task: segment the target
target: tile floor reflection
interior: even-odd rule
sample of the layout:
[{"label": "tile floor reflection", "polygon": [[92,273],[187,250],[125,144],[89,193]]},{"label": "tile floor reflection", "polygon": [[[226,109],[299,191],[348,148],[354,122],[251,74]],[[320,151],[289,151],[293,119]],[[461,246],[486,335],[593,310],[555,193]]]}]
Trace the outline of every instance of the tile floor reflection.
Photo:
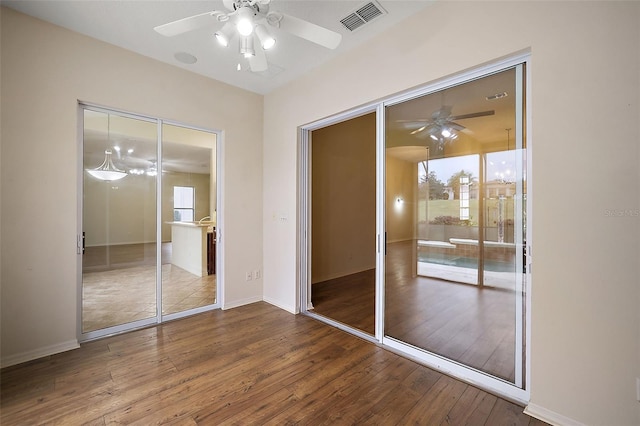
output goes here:
[{"label": "tile floor reflection", "polygon": [[[84,272],[83,277],[83,301],[82,324],[84,333],[139,320],[150,318],[156,315],[156,271],[153,265],[141,265],[127,268],[95,272]],[[216,299],[216,275],[198,277],[172,264],[162,264],[163,285],[162,296],[164,315],[183,311],[215,303]]]}]

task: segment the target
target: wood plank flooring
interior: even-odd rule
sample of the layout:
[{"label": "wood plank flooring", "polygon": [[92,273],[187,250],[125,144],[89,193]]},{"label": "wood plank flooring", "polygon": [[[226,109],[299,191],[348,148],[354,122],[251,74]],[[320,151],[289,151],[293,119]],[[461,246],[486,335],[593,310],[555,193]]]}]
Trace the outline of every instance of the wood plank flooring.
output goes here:
[{"label": "wood plank flooring", "polygon": [[[389,243],[386,262],[385,317],[385,334],[394,338],[512,382],[515,378],[515,293],[506,289],[474,286],[413,275],[411,250],[415,247],[411,242]],[[314,312],[374,335],[375,307],[375,269],[312,285],[312,300]]]},{"label": "wood plank flooring", "polygon": [[347,424],[388,425],[411,424],[434,425],[541,425],[545,424],[523,414],[521,407],[408,360],[370,343],[302,315],[294,315],[263,302],[224,311],[216,310],[156,326],[84,344],[79,349],[0,370],[0,424],[5,425],[104,425],[108,424],[241,425],[340,425]]},{"label": "wood plank flooring", "polygon": [[312,285],[312,303],[314,307],[314,312],[373,335],[375,334],[375,268],[342,277],[318,283]]}]

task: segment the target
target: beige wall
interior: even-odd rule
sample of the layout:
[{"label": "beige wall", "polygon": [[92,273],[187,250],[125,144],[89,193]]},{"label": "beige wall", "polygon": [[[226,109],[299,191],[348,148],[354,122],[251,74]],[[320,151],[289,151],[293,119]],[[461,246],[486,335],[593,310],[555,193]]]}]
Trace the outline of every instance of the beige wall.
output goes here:
[{"label": "beige wall", "polygon": [[174,202],[173,192],[175,186],[189,186],[193,187],[196,195],[195,205],[194,220],[200,220],[206,216],[210,216],[210,194],[214,195],[210,192],[211,180],[210,174],[180,173],[175,172],[167,174],[163,178],[163,200],[165,200],[162,207],[162,217],[167,219],[162,224],[162,242],[171,241],[171,225],[165,222],[173,220],[173,200]]},{"label": "beige wall", "polygon": [[83,229],[86,247],[109,245],[149,243],[156,241],[156,194],[155,179],[145,176],[127,177],[117,182],[100,181],[85,174],[89,177],[84,181],[83,194]]},{"label": "beige wall", "polygon": [[[405,161],[387,155],[385,166],[386,181],[385,185],[386,193],[386,223],[387,241],[390,243],[413,239],[416,231],[415,222],[416,205],[415,203],[417,187],[417,163]],[[403,200],[398,204],[398,198]]]},{"label": "beige wall", "polygon": [[[154,242],[156,238],[156,182],[154,177],[138,176],[126,182],[121,181],[116,184],[104,182],[89,178],[85,180],[83,209],[84,213],[83,228],[86,246],[98,246],[106,244],[106,209],[108,204],[110,213],[109,224],[109,244],[130,244]],[[171,241],[171,226],[167,222],[173,220],[173,194],[174,186],[194,186],[196,197],[195,221],[210,214],[210,175],[189,173],[173,172],[163,177],[162,234],[162,242]]]},{"label": "beige wall", "polygon": [[312,247],[312,283],[319,282],[375,268],[376,232],[375,220],[376,186],[376,129],[375,114],[368,114],[344,122],[313,131],[311,147],[312,161],[312,231],[311,235]]},{"label": "beige wall", "polygon": [[530,224],[533,237],[533,276],[531,297],[531,408],[562,418],[593,425],[637,425],[640,421],[640,404],[636,400],[635,382],[640,375],[640,237],[640,218],[623,212],[640,210],[640,109],[640,2],[467,2],[436,2],[385,34],[265,97],[264,144],[264,298],[289,310],[298,310],[296,279],[296,221],[280,222],[272,219],[272,212],[283,211],[295,218],[297,202],[297,127],[385,96],[527,49],[531,52],[530,122],[532,157],[531,169],[533,214]]},{"label": "beige wall", "polygon": [[6,9],[2,7],[1,36],[1,136],[2,140],[1,187],[2,202],[1,333],[3,363],[59,351],[75,345],[79,303],[77,270],[80,258],[76,253],[78,211],[79,153],[77,107],[78,100],[132,112],[169,119],[202,128],[222,130],[223,200],[217,219],[223,220],[224,276],[223,300],[225,308],[262,299],[262,280],[245,281],[245,271],[262,268],[262,97],[132,53]]},{"label": "beige wall", "polygon": [[[156,178],[143,175],[116,182],[105,182],[89,177],[84,181],[83,216],[83,230],[85,234],[85,243],[87,247],[109,244],[131,244],[156,242]],[[162,242],[171,241],[171,226],[167,222],[173,220],[173,196],[174,186],[194,186],[196,196],[195,221],[210,214],[210,192],[211,179],[209,174],[172,172],[163,176],[162,235]],[[109,238],[107,241],[107,206],[109,211]]]}]

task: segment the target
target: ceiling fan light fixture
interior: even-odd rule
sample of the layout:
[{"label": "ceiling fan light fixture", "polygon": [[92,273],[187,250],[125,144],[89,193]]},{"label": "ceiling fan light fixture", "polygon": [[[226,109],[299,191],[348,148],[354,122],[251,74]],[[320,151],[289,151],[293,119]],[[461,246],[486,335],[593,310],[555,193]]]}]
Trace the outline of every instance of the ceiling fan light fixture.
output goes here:
[{"label": "ceiling fan light fixture", "polygon": [[255,56],[255,51],[253,47],[253,37],[242,37],[240,40],[240,53],[246,58],[250,58],[254,56]]},{"label": "ceiling fan light fixture", "polygon": [[214,36],[220,45],[226,47],[229,45],[234,27],[231,23],[227,22],[220,30],[215,32]]},{"label": "ceiling fan light fixture", "polygon": [[151,161],[151,164],[145,172],[147,176],[154,177],[158,175],[157,161]]},{"label": "ceiling fan light fixture", "polygon": [[446,138],[451,137],[452,134],[450,130],[446,128],[443,128],[441,132],[441,135]]},{"label": "ceiling fan light fixture", "polygon": [[243,36],[248,36],[252,34],[254,26],[253,19],[254,12],[251,7],[246,6],[238,10],[238,18],[236,23],[236,27],[239,33]]},{"label": "ceiling fan light fixture", "polygon": [[488,96],[486,96],[486,100],[488,100],[488,101],[500,99],[508,96],[508,93],[506,92],[501,92]]},{"label": "ceiling fan light fixture", "polygon": [[260,24],[255,27],[256,33],[260,41],[260,43],[263,49],[267,50],[271,48],[275,45],[276,41],[268,32],[264,25]]},{"label": "ceiling fan light fixture", "polygon": [[223,34],[220,32],[216,32],[214,35],[214,36],[219,44],[224,47],[227,47],[229,43],[229,39]]},{"label": "ceiling fan light fixture", "polygon": [[275,27],[279,30],[329,49],[336,49],[342,40],[341,34],[303,19],[277,12],[269,11],[270,0],[221,0],[224,6],[230,12],[215,10],[187,17],[154,27],[155,31],[168,38],[209,26],[212,20],[225,23],[223,28],[214,33],[217,42],[226,47],[230,45],[237,32],[240,38],[252,37],[255,30],[261,48],[253,49],[253,44],[244,48],[243,56],[248,59],[250,70],[255,73],[266,72],[270,68],[264,52],[275,45],[276,39],[267,29],[267,25]]}]

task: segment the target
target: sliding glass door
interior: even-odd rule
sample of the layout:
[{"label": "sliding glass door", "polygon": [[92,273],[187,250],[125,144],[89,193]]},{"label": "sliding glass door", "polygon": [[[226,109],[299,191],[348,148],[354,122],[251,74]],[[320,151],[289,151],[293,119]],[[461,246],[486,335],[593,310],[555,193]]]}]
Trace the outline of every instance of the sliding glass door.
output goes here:
[{"label": "sliding glass door", "polygon": [[[444,80],[304,127],[300,139],[300,257],[301,309],[305,313],[410,356],[426,364],[509,397],[525,401],[527,397],[527,289],[530,276],[527,270],[527,210],[531,208],[527,198],[527,148],[525,121],[525,56]],[[365,131],[354,125],[359,120],[369,120]]]},{"label": "sliding glass door", "polygon": [[162,314],[168,315],[199,308],[216,303],[216,228],[217,222],[215,156],[216,134],[172,124],[162,124],[162,150],[163,158],[162,191],[163,196],[162,211],[162,243],[166,250],[166,257],[162,263]]},{"label": "sliding glass door", "polygon": [[217,307],[217,196],[216,133],[168,123],[161,120],[82,105],[80,109],[82,128],[82,195],[79,249],[82,254],[81,277],[80,340],[86,340],[156,323]]},{"label": "sliding glass door", "polygon": [[140,324],[153,319],[157,316],[156,291],[157,242],[156,237],[156,179],[146,174],[130,173],[131,168],[146,168],[157,161],[156,123],[109,112],[84,109],[83,162],[83,186],[82,221],[83,225],[82,286],[82,333],[90,333],[105,329],[117,330],[125,324]]},{"label": "sliding glass door", "polygon": [[523,387],[524,314],[523,305],[524,191],[523,139],[521,130],[522,114],[522,67],[510,69],[386,106],[386,232],[388,236],[385,263],[385,337],[516,385]]},{"label": "sliding glass door", "polygon": [[311,281],[308,307],[315,313],[330,320],[373,336],[375,332],[376,234],[375,216],[376,193],[376,113],[370,113],[312,131],[310,142],[311,170],[310,178],[311,196]]}]

